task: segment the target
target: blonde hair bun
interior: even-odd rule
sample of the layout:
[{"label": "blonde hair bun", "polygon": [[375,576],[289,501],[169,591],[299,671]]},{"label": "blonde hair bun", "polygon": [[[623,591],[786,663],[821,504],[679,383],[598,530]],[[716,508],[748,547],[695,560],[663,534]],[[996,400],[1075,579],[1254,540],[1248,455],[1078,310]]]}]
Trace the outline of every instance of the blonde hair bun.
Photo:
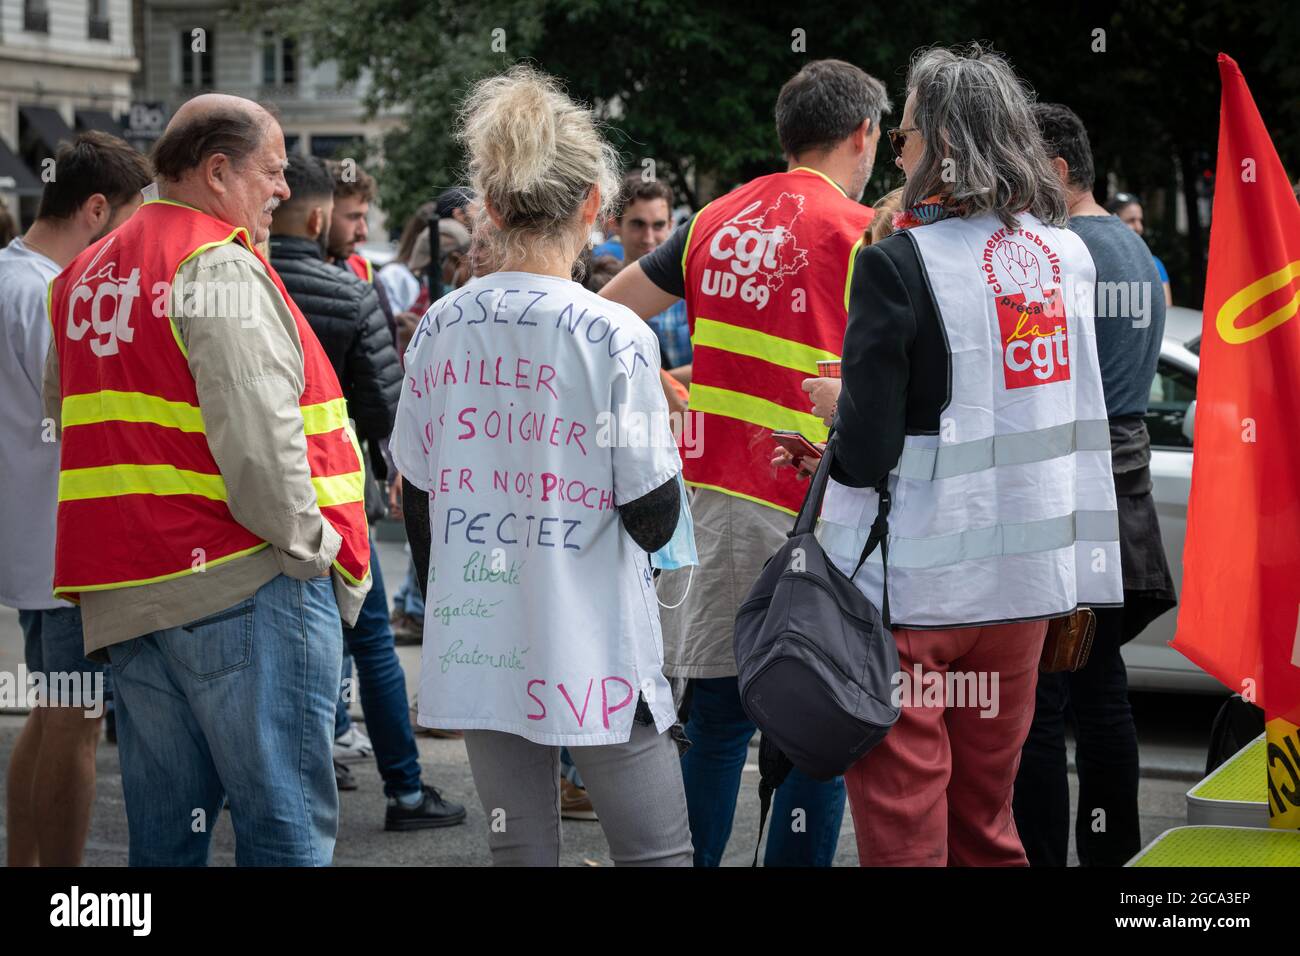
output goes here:
[{"label": "blonde hair bun", "polygon": [[[593,186],[600,191],[602,215],[606,215],[618,196],[618,159],[612,146],[603,139],[591,110],[571,100],[556,80],[530,66],[518,65],[500,75],[487,78],[475,84],[461,107],[457,133],[468,154],[468,171],[472,186],[500,217],[503,227],[499,232],[490,228],[490,240],[502,257],[517,244],[530,241],[563,241],[574,245],[574,257],[587,238],[577,215]],[[480,223],[486,226],[487,215],[480,211]]]}]

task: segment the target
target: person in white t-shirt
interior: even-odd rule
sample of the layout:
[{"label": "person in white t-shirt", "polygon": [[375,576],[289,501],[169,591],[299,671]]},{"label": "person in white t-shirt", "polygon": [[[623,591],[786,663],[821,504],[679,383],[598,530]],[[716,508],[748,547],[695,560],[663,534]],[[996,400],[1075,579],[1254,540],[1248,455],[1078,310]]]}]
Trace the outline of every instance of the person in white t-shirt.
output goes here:
[{"label": "person in white t-shirt", "polygon": [[475,87],[463,108],[461,130],[474,188],[484,201],[475,232],[484,235],[502,269],[471,281],[431,306],[404,355],[406,376],[391,448],[403,477],[405,522],[427,596],[418,718],[422,726],[463,730],[473,776],[488,821],[490,847],[496,864],[557,865],[559,861],[559,752],[566,745],[584,778],[617,865],[690,866],[692,855],[671,691],[662,669],[662,638],[649,554],[670,544],[677,529],[680,463],[659,381],[660,355],[655,335],[635,314],[584,289],[570,274],[593,223],[618,190],[615,153],[600,137],[590,112],[570,101],[549,76],[518,66]]},{"label": "person in white t-shirt", "polygon": [[25,666],[38,697],[12,751],[7,778],[8,865],[76,866],[81,863],[95,792],[95,753],[107,691],[103,664],[85,657],[80,609],[52,597],[59,459],[54,423],[45,418],[42,403],[43,372],[51,338],[51,321],[47,314],[48,285],[77,254],[128,219],[141,202],[141,190],[152,180],[148,160],[120,139],[100,132],[85,132],[55,155],[55,176],[45,185],[36,218],[26,233],[0,251],[0,423],[0,541],[0,604],[17,609],[24,636]]}]

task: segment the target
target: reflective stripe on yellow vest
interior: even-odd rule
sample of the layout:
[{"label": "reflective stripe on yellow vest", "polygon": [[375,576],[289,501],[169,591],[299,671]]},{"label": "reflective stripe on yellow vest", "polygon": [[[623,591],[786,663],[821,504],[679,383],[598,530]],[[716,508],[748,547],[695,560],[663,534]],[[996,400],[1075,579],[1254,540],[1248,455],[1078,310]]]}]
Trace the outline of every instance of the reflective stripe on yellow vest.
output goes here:
[{"label": "reflective stripe on yellow vest", "polygon": [[817,362],[838,359],[847,320],[846,291],[853,255],[873,214],[818,171],[803,168],[759,178],[706,206],[693,220],[683,257],[687,309],[692,331],[693,363],[689,411],[699,416],[702,454],[683,461],[686,482],[794,513],[807,487],[787,468],[773,475],[769,462],[774,445],[770,431],[797,431],[812,441],[825,441],[828,427],[812,411],[802,380],[817,375]]},{"label": "reflective stripe on yellow vest", "polygon": [[[50,315],[60,366],[63,424],[54,593],[74,599],[82,591],[127,587],[177,578],[260,550],[267,544],[238,523],[230,513],[225,482],[207,444],[205,425],[187,355],[169,311],[175,307],[171,286],[180,265],[207,249],[237,240],[256,255],[245,232],[181,204],[159,201],[146,203],[127,223],[80,254],[50,286]],[[346,579],[360,584],[370,572],[361,451],[347,420],[346,405],[328,359],[275,273],[261,261],[293,315],[303,352],[305,386],[299,401],[317,506],[344,539],[334,566]]]}]

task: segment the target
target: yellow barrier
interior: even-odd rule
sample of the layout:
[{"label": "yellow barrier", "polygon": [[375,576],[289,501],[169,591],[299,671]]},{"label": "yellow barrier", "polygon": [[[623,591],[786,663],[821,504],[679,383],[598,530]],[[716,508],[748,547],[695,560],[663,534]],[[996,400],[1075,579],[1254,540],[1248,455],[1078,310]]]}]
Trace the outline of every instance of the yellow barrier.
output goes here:
[{"label": "yellow barrier", "polygon": [[1132,867],[1300,867],[1300,831],[1263,829],[1251,827],[1187,826],[1167,830],[1125,865]]},{"label": "yellow barrier", "polygon": [[1266,737],[1262,734],[1189,790],[1187,794],[1187,819],[1189,825],[1248,827],[1268,827],[1269,821],[1267,802]]}]

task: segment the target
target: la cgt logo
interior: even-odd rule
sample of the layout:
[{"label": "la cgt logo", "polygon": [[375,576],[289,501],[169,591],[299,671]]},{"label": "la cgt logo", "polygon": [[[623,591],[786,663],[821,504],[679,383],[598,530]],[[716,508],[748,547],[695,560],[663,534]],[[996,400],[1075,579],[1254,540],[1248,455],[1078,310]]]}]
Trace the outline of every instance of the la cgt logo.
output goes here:
[{"label": "la cgt logo", "polygon": [[135,335],[130,320],[134,303],[140,292],[140,270],[138,266],[122,281],[116,275],[116,262],[110,260],[100,268],[96,269],[114,243],[116,237],[111,237],[87,266],[69,295],[66,322],[66,335],[70,341],[79,341],[91,332],[90,346],[95,355],[100,358],[117,354],[121,343],[130,343]]}]

